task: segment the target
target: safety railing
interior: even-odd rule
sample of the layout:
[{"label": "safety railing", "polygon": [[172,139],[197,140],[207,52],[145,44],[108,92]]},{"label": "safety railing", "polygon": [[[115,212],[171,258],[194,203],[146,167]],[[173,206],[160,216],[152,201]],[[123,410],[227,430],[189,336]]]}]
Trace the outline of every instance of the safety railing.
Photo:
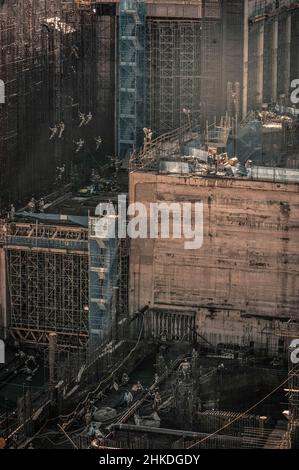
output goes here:
[{"label": "safety railing", "polygon": [[133,151],[129,164],[129,171],[144,170],[153,170],[161,158],[166,156],[170,156],[180,152],[181,146],[187,142],[198,136],[198,133],[190,128],[190,123],[162,135],[150,142],[146,143],[141,150]]}]

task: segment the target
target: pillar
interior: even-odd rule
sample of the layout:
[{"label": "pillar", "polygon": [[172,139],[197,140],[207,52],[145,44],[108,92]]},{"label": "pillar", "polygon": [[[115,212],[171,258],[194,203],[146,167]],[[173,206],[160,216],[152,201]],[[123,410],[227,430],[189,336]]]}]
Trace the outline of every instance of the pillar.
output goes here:
[{"label": "pillar", "polygon": [[262,21],[259,26],[258,30],[257,47],[257,71],[256,102],[257,106],[262,106],[263,102],[263,96],[264,74],[264,22]]},{"label": "pillar", "polygon": [[290,84],[291,80],[290,76],[291,70],[291,37],[292,29],[291,14],[289,14],[286,20],[286,33],[285,54],[285,95],[289,97]]},{"label": "pillar", "polygon": [[277,95],[278,79],[277,81],[278,75],[278,17],[275,17],[273,22],[272,29],[272,57],[271,80],[271,101],[273,102],[277,102]]},{"label": "pillar", "polygon": [[243,120],[246,116],[248,111],[248,72],[249,50],[249,7],[248,0],[244,0],[244,20],[243,53],[243,87],[242,108],[242,112]]}]

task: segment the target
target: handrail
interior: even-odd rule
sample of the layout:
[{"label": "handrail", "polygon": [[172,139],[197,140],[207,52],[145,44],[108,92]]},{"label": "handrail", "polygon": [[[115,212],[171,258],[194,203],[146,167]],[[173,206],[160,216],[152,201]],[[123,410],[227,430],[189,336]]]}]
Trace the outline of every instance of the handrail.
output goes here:
[{"label": "handrail", "polygon": [[166,143],[166,142],[170,143],[174,141],[178,141],[176,145],[180,145],[181,141],[184,141],[184,137],[187,133],[188,129],[191,133],[192,131],[189,123],[170,132],[165,133],[153,140],[147,145],[140,149],[132,153],[129,164],[129,169],[132,170],[136,169],[136,163],[138,168],[140,169],[144,167],[143,163],[146,164],[156,159],[152,157],[151,159],[148,158],[146,162],[144,160],[152,153],[150,152],[156,151],[162,148],[162,144]]}]

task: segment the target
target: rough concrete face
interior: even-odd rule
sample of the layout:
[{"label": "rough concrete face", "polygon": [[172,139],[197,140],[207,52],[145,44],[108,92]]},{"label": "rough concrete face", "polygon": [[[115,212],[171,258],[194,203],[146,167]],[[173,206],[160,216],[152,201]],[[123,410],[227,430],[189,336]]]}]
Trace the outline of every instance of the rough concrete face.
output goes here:
[{"label": "rough concrete face", "polygon": [[218,336],[209,339],[219,341],[218,335],[221,331],[226,336],[234,335],[243,339],[248,328],[252,339],[257,340],[264,328],[274,328],[272,321],[298,317],[299,275],[298,259],[299,239],[299,185],[245,180],[187,178],[171,176],[162,176],[151,173],[131,173],[130,178],[130,202],[138,201],[148,205],[152,202],[191,202],[202,201],[204,205],[204,244],[200,250],[184,250],[184,240],[131,240],[130,283],[130,308],[132,312],[148,303],[154,308],[165,309],[193,310],[196,315],[196,323],[202,330]]}]

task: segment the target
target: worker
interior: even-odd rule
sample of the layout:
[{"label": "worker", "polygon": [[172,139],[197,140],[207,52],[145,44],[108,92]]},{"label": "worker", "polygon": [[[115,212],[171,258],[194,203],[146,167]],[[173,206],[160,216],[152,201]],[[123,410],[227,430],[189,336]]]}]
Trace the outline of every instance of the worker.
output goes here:
[{"label": "worker", "polygon": [[75,153],[79,153],[83,146],[84,146],[85,142],[84,140],[80,138],[79,141],[76,142],[75,140],[74,142],[77,146],[76,151],[75,149]]},{"label": "worker", "polygon": [[144,143],[146,147],[147,142],[148,128],[143,128],[144,136]]},{"label": "worker", "polygon": [[91,423],[88,429],[87,436],[87,437],[91,438],[95,437],[96,429],[96,423]]},{"label": "worker", "polygon": [[138,382],[137,380],[137,392],[141,392],[145,389],[144,388],[139,380]]},{"label": "worker", "polygon": [[134,421],[136,426],[141,426],[142,422],[142,421],[138,413],[135,413],[134,416]]},{"label": "worker", "polygon": [[13,204],[11,204],[10,207],[9,215],[7,216],[9,216],[9,220],[13,221],[15,217],[15,212],[16,212],[15,208]]},{"label": "worker", "polygon": [[189,359],[185,359],[180,365],[179,367],[179,371],[184,380],[185,380],[189,379],[191,370],[191,366],[188,360]]},{"label": "worker", "polygon": [[145,128],[143,128],[144,136],[144,149],[145,151],[150,143],[152,135],[152,133],[151,129]]},{"label": "worker", "polygon": [[56,136],[58,132],[58,128],[56,124],[54,127],[50,127],[49,130],[50,128],[51,134],[49,140],[51,140]]},{"label": "worker", "polygon": [[96,144],[96,150],[98,150],[102,144],[102,140],[101,136],[97,136],[99,137],[95,138]]},{"label": "worker", "polygon": [[45,203],[43,198],[41,198],[38,205],[39,212],[42,213],[44,212]]},{"label": "worker", "polygon": [[128,407],[132,404],[133,400],[133,396],[131,392],[127,390],[128,391],[125,391],[124,397],[124,401],[127,407]]},{"label": "worker", "polygon": [[129,381],[129,377],[127,373],[125,371],[122,376],[121,383],[123,385],[127,385]]},{"label": "worker", "polygon": [[161,396],[159,392],[159,390],[156,390],[154,397],[153,409],[156,410],[158,410],[160,406],[162,401]]},{"label": "worker", "polygon": [[140,381],[136,381],[138,382],[135,384],[133,384],[132,388],[132,392],[138,393],[143,391],[144,389]]},{"label": "worker", "polygon": [[61,182],[63,180],[63,176],[64,176],[66,168],[65,164],[64,163],[62,167],[56,167],[56,182]]},{"label": "worker", "polygon": [[86,116],[83,112],[82,114],[80,111],[78,113],[80,121],[79,123],[79,127],[81,127],[85,124],[86,120]]},{"label": "worker", "polygon": [[91,112],[89,112],[86,117],[84,125],[85,125],[85,126],[89,124],[93,118],[93,116]]},{"label": "worker", "polygon": [[58,137],[61,138],[62,138],[63,134],[65,130],[65,125],[63,121],[62,120],[58,126],[59,130],[59,134]]},{"label": "worker", "polygon": [[36,202],[34,197],[32,197],[28,204],[28,206],[29,212],[34,213],[36,209]]}]

